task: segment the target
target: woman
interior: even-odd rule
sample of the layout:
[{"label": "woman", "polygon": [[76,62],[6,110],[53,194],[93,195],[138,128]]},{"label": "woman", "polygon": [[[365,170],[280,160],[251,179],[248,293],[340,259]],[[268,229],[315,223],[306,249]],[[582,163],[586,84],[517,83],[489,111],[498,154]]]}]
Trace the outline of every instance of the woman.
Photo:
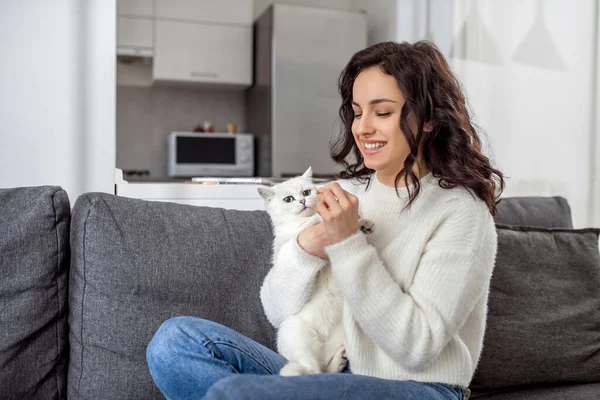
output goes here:
[{"label": "woman", "polygon": [[[221,325],[196,318],[176,318],[163,324],[148,348],[148,360],[154,380],[169,399],[204,398],[293,399],[367,398],[422,399],[468,399],[468,387],[481,354],[486,318],[486,306],[497,243],[493,219],[496,211],[496,194],[503,190],[503,176],[481,152],[480,138],[472,125],[459,84],[442,54],[429,41],[412,44],[387,42],[374,45],[355,54],[340,76],[342,132],[332,152],[333,159],[345,166],[343,188],[338,182],[322,187],[323,198],[317,209],[324,222],[306,229],[284,249],[290,265],[269,272],[261,290],[261,299],[269,321],[278,321],[299,311],[308,297],[317,272],[328,263],[344,297],[344,326],[347,338],[346,349],[350,367],[345,373],[283,377],[276,375],[286,361],[280,355]],[[358,212],[375,222],[375,231],[368,236],[358,230]]]}]

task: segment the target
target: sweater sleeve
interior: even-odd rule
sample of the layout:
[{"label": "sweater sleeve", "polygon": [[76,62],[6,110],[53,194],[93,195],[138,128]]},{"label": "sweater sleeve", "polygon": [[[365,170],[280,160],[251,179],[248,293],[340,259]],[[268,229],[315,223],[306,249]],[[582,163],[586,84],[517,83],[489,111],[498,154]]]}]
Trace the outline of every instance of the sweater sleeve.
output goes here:
[{"label": "sweater sleeve", "polygon": [[[399,266],[384,265],[376,249],[368,243],[364,234],[360,232],[339,243],[325,247],[332,264],[332,274],[340,286],[349,310],[367,336],[380,348],[405,369],[416,371],[421,370],[437,357],[461,327],[481,297],[488,288],[495,259],[497,238],[492,218],[487,209],[464,207],[453,211],[445,221],[441,223],[426,245],[418,264],[413,281],[405,292],[388,271]],[[403,245],[398,242],[389,245]]]},{"label": "sweater sleeve", "polygon": [[299,312],[307,301],[310,295],[316,277],[319,271],[326,265],[328,261],[312,255],[304,251],[297,242],[297,235],[283,244],[275,256],[274,263],[264,280],[260,292],[260,296],[263,308],[270,323],[277,329],[284,319]]}]

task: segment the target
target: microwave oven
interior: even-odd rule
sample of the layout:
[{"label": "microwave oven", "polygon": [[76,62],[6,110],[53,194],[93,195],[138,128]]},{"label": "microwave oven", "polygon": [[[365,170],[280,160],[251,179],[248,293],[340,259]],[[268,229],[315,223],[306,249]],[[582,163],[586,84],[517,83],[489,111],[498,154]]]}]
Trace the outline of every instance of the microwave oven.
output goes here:
[{"label": "microwave oven", "polygon": [[171,132],[168,139],[168,175],[172,177],[225,176],[254,176],[254,144],[253,135],[244,133],[207,133],[185,132]]}]

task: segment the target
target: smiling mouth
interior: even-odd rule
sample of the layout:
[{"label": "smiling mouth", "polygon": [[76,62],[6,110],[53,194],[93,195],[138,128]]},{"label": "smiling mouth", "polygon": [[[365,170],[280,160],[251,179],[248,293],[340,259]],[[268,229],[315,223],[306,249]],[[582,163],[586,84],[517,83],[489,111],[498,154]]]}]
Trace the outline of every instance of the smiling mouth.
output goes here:
[{"label": "smiling mouth", "polygon": [[375,154],[381,151],[387,144],[386,142],[377,142],[376,146],[372,146],[370,143],[368,148],[367,143],[363,143],[364,154],[370,155],[371,154]]}]

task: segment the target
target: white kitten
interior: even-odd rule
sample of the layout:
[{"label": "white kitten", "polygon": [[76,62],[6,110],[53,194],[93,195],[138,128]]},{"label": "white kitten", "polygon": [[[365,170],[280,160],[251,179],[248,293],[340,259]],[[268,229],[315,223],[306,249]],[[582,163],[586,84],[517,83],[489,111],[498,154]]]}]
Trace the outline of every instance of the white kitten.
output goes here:
[{"label": "white kitten", "polygon": [[[279,371],[281,375],[289,376],[327,372],[330,373],[341,372],[347,364],[345,353],[345,337],[342,319],[343,300],[341,292],[331,277],[331,270],[328,264],[318,273],[310,298],[299,313],[285,319],[278,328],[277,337],[277,351],[290,362]],[[293,178],[269,188],[258,188],[259,194],[265,199],[267,212],[271,218],[274,231],[273,260],[282,245],[307,227],[322,221],[315,209],[319,201],[316,192],[316,188],[312,182],[312,169],[310,168],[301,176]],[[373,222],[361,219],[360,224],[362,232],[369,233],[373,230]]]}]

